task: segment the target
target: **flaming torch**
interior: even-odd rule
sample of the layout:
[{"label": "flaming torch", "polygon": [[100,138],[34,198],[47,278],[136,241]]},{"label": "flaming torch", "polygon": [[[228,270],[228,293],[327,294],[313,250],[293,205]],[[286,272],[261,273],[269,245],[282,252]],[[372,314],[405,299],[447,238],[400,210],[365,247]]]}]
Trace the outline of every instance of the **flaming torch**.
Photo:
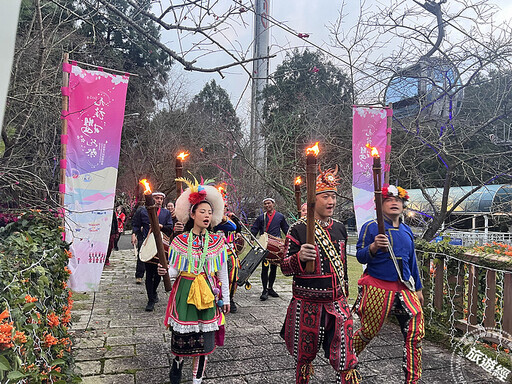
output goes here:
[{"label": "flaming torch", "polygon": [[294,187],[295,195],[295,199],[298,215],[299,219],[301,216],[301,188],[302,180],[300,176],[295,177]]},{"label": "flaming torch", "polygon": [[[176,171],[176,179],[183,177],[183,162],[188,155],[189,157],[189,153],[185,152],[181,152],[176,158],[175,173]],[[176,198],[177,198],[181,195],[182,189],[182,182],[180,181],[176,181]]]},{"label": "flaming torch", "polygon": [[[157,249],[157,256],[160,264],[167,270],[167,260],[165,254],[159,223],[157,215],[157,207],[155,206],[155,202],[152,196],[152,191],[149,182],[145,179],[139,181],[145,188],[144,193],[145,201],[145,205],[148,212],[149,219],[152,232],[153,232]],[[164,285],[167,292],[171,291],[172,285],[168,273],[163,276]]]},{"label": "flaming torch", "polygon": [[368,144],[365,144],[367,148],[371,149],[371,154],[373,158],[373,164],[372,168],[373,172],[374,190],[375,201],[378,230],[379,234],[385,234],[385,229],[382,208],[382,189],[381,172],[382,168],[379,153],[376,147],[372,147]]},{"label": "flaming torch", "polygon": [[[316,187],[317,157],[319,151],[318,142],[316,142],[314,146],[306,149],[306,177],[307,199],[307,233],[306,242],[309,244],[315,245],[315,216]],[[315,261],[308,261],[305,269],[306,273],[310,273],[314,272],[315,266]]]}]

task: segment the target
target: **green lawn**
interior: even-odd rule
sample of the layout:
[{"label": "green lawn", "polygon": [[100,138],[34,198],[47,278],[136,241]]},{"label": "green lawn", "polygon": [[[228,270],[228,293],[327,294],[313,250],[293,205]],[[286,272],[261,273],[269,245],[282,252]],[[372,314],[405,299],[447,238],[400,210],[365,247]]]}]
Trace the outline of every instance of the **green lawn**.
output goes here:
[{"label": "green lawn", "polygon": [[349,303],[353,303],[357,297],[358,291],[357,281],[361,276],[363,271],[362,266],[357,260],[355,256],[350,256],[349,254],[348,258],[348,264],[349,286]]},{"label": "green lawn", "polygon": [[[360,277],[362,273],[362,266],[357,260],[355,256],[348,255],[348,264],[349,286],[349,302],[352,303],[354,302],[356,298],[358,293],[358,289],[357,282]],[[278,268],[278,279],[289,280],[290,285],[291,284],[292,277],[287,277],[281,274]],[[250,248],[246,247],[240,256],[240,259],[243,259],[248,252]],[[259,273],[259,266],[257,270],[253,274],[252,279],[259,279],[260,271]],[[348,242],[355,244],[354,239],[349,238]]]}]

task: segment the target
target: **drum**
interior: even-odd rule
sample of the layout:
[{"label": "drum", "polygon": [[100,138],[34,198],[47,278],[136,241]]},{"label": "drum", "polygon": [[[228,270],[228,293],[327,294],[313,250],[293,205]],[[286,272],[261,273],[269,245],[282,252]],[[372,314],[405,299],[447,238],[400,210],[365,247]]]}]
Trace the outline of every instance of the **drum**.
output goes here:
[{"label": "drum", "polygon": [[241,236],[237,236],[239,237],[235,237],[235,239],[233,243],[236,254],[238,255],[242,253],[245,247],[245,241],[243,237]]},{"label": "drum", "polygon": [[[151,262],[152,259],[157,256],[157,248],[154,233],[150,232],[143,243],[140,249],[139,253],[139,257],[141,261],[146,262]],[[170,238],[162,232],[161,233],[164,250],[165,255],[167,255],[169,251]]]},{"label": "drum", "polygon": [[285,254],[284,255],[285,249],[285,242],[282,238],[273,236],[267,233],[268,239],[266,248],[269,252],[267,256],[267,259],[270,263],[279,265],[283,261]]}]

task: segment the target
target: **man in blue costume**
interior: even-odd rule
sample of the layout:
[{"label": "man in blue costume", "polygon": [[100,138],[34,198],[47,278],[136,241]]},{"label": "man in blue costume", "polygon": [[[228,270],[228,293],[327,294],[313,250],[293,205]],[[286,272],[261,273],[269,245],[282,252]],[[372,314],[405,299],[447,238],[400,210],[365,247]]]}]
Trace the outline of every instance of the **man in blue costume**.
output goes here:
[{"label": "man in blue costume", "polygon": [[[275,200],[271,198],[264,198],[263,203],[265,212],[258,217],[251,228],[251,232],[254,236],[261,235],[265,233],[278,238],[282,238],[281,231],[285,234],[288,232],[289,226],[283,214],[275,210]],[[261,279],[263,287],[263,291],[259,299],[263,301],[267,300],[269,295],[272,297],[280,297],[273,288],[274,283],[276,278],[277,264],[269,264],[268,260],[263,260],[262,265]]]},{"label": "man in blue costume", "polygon": [[[371,220],[363,225],[360,232],[356,255],[359,262],[368,266],[358,283],[361,288],[361,296],[358,312],[361,322],[361,328],[354,333],[354,349],[358,356],[366,346],[378,334],[388,314],[394,314],[399,322],[404,339],[404,354],[403,369],[405,373],[405,384],[417,383],[421,376],[422,368],[421,361],[422,353],[421,342],[424,335],[424,321],[422,309],[423,302],[422,287],[416,258],[413,233],[409,227],[401,221],[401,215],[409,197],[405,189],[391,185],[382,189],[382,209],[384,217],[385,234],[379,234],[377,220]],[[397,267],[393,261],[388,247],[392,248],[397,260]]]}]

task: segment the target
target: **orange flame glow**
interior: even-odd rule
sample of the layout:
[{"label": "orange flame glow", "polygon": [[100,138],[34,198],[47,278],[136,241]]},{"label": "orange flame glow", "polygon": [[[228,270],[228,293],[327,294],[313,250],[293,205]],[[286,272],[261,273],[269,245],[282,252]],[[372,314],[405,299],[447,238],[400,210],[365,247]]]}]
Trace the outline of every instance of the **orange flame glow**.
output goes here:
[{"label": "orange flame glow", "polygon": [[300,185],[302,182],[301,176],[297,176],[295,179],[295,185]]},{"label": "orange flame glow", "polygon": [[380,157],[379,154],[378,149],[375,147],[369,146],[371,145],[367,143],[366,146],[367,148],[371,149],[371,156],[374,157]]},{"label": "orange flame glow", "polygon": [[312,153],[316,156],[318,156],[319,151],[319,147],[318,146],[319,142],[316,142],[314,146],[311,147],[306,149],[306,155],[310,155],[308,154]]},{"label": "orange flame glow", "polygon": [[187,152],[182,152],[176,157],[179,158],[180,158],[183,162],[188,155],[189,157],[189,153]]},{"label": "orange flame glow", "polygon": [[225,189],[222,185],[218,185],[220,186],[217,186],[218,191],[222,193]]},{"label": "orange flame glow", "polygon": [[143,179],[138,182],[141,184],[145,187],[144,194],[145,195],[151,194],[152,192],[149,182],[148,183],[147,179]]}]

